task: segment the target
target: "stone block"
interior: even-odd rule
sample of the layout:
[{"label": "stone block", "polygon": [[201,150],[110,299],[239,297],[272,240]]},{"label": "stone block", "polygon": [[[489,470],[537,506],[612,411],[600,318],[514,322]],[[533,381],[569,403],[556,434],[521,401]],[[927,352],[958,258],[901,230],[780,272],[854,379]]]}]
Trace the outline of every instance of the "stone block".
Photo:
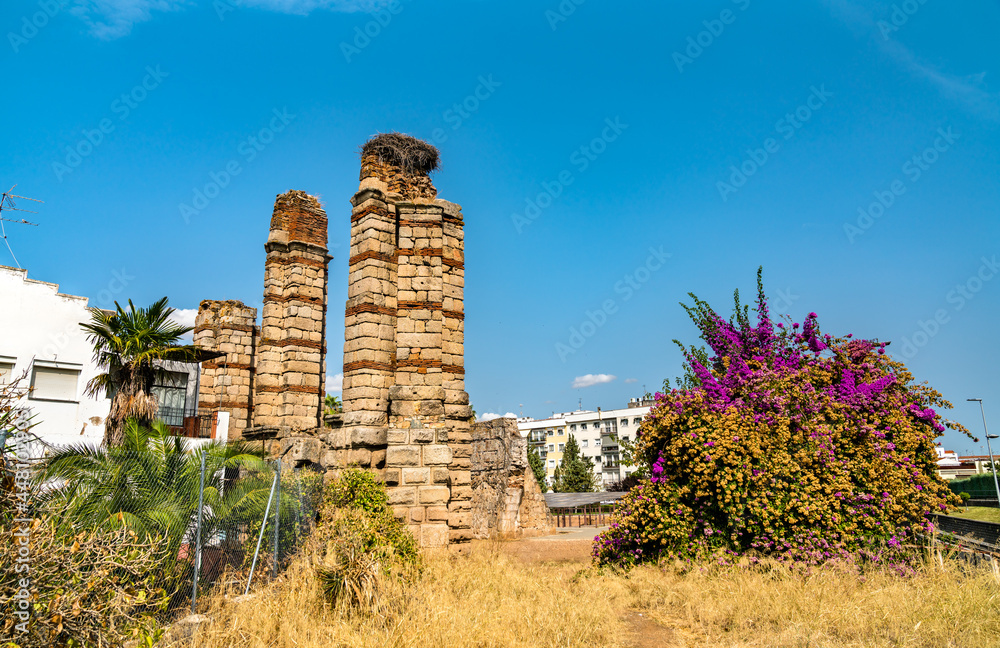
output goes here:
[{"label": "stone block", "polygon": [[471,513],[467,512],[452,512],[449,514],[448,523],[451,528],[466,528],[470,527],[471,519]]},{"label": "stone block", "polygon": [[349,428],[351,445],[376,446],[382,446],[386,445],[387,429],[385,428],[366,427],[358,426]]},{"label": "stone block", "polygon": [[391,446],[386,449],[386,464],[393,467],[400,466],[420,466],[421,450],[420,446],[410,446]]},{"label": "stone block", "polygon": [[427,505],[446,506],[450,498],[450,489],[445,486],[424,486],[418,488],[419,504]]},{"label": "stone block", "polygon": [[423,446],[423,465],[427,466],[440,465],[449,465],[452,461],[452,451],[450,447],[446,445],[436,445]]},{"label": "stone block", "polygon": [[462,486],[471,484],[471,471],[465,470],[454,470],[450,471],[451,481],[452,484]]},{"label": "stone block", "polygon": [[419,523],[423,522],[425,510],[421,507],[415,507],[409,509],[409,519],[411,523]]},{"label": "stone block", "polygon": [[466,420],[472,417],[472,408],[468,405],[457,405],[447,404],[444,405],[445,415],[450,419],[461,419]]},{"label": "stone block", "polygon": [[400,506],[404,505],[408,506],[416,504],[417,489],[414,487],[392,487],[387,489],[388,500],[389,506]]},{"label": "stone block", "polygon": [[353,449],[348,451],[348,464],[368,468],[371,464],[372,451],[362,448],[360,449]]},{"label": "stone block", "polygon": [[435,433],[433,429],[425,428],[418,428],[416,429],[411,429],[409,432],[410,439],[412,443],[420,443],[422,444],[434,442]]},{"label": "stone block", "polygon": [[438,443],[447,443],[449,440],[449,429],[438,429],[436,435]]},{"label": "stone block", "polygon": [[424,523],[420,529],[420,546],[428,548],[442,548],[447,546],[449,541],[449,527],[445,524],[430,524]]},{"label": "stone block", "polygon": [[427,484],[430,479],[430,469],[426,468],[402,468],[402,478],[404,484]]},{"label": "stone block", "polygon": [[445,390],[441,387],[413,386],[396,385],[389,388],[389,396],[390,400],[444,400],[445,396]]},{"label": "stone block", "polygon": [[409,430],[394,428],[387,431],[387,443],[393,445],[406,445],[409,441]]},{"label": "stone block", "polygon": [[431,478],[432,482],[438,484],[450,484],[451,474],[448,468],[432,468]]},{"label": "stone block", "polygon": [[427,507],[425,514],[425,519],[432,522],[447,522],[450,514],[447,507]]},{"label": "stone block", "polygon": [[385,471],[384,481],[387,486],[396,486],[400,484],[401,480],[401,469],[397,468],[387,468]]},{"label": "stone block", "polygon": [[283,461],[319,463],[323,449],[321,440],[318,438],[306,437],[293,437],[281,439],[280,452]]}]

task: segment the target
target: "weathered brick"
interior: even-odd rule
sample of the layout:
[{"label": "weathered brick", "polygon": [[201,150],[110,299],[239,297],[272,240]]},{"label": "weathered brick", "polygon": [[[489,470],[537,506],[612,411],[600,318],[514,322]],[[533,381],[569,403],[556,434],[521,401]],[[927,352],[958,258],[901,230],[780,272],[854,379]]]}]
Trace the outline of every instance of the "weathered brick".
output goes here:
[{"label": "weathered brick", "polygon": [[450,447],[446,445],[435,445],[423,446],[423,465],[431,466],[436,465],[447,465],[451,463],[452,459],[452,452]]},{"label": "weathered brick", "polygon": [[386,464],[389,466],[420,466],[421,446],[391,446],[386,449]]}]

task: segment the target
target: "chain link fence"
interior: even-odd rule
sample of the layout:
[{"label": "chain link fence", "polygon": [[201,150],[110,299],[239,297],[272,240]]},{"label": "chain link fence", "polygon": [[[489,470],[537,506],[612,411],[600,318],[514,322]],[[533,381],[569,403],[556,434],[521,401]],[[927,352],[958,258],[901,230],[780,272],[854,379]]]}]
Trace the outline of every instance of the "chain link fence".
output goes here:
[{"label": "chain link fence", "polygon": [[7,438],[0,446],[2,464],[32,473],[29,515],[52,526],[56,534],[69,539],[92,530],[125,529],[157,544],[159,559],[153,575],[169,599],[165,610],[197,609],[197,600],[218,587],[248,591],[252,585],[267,582],[289,563],[315,525],[322,492],[322,474],[307,470],[281,470],[280,462],[262,457],[260,450],[240,442],[223,444],[178,438],[167,427],[154,425],[152,429],[130,428],[122,445],[108,448],[85,445],[66,447],[40,446],[37,438]]}]

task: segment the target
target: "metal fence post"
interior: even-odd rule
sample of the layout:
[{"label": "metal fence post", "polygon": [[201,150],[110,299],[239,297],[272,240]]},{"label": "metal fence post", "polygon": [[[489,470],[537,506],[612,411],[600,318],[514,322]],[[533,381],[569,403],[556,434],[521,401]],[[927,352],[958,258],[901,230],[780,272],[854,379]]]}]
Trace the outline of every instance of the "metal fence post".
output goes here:
[{"label": "metal fence post", "polygon": [[248,579],[245,594],[249,593],[250,588],[261,545],[263,540],[267,520],[270,513],[271,504],[274,497],[278,481],[278,475],[276,472],[274,478],[272,485],[264,516],[262,520],[261,528]]},{"label": "metal fence post", "polygon": [[281,469],[281,461],[279,457],[276,463],[276,494],[274,520],[274,532],[273,547],[274,551],[272,573],[272,579],[277,577],[278,570],[280,518],[281,487],[280,483]]},{"label": "metal fence post", "polygon": [[203,450],[201,454],[199,496],[197,516],[195,550],[194,571],[192,593],[192,599],[191,608],[192,614],[196,614],[197,593],[201,562],[201,534],[203,515],[203,497],[204,493],[206,452]]}]

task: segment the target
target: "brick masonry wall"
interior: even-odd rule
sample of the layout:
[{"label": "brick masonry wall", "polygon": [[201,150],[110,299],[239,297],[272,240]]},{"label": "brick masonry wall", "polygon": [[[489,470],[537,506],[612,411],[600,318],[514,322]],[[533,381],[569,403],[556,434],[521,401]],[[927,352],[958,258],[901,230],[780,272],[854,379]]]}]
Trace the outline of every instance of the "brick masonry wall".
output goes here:
[{"label": "brick masonry wall", "polygon": [[252,408],[253,369],[255,360],[257,310],[237,301],[219,301],[205,300],[200,303],[193,335],[193,345],[207,350],[223,352],[226,356],[202,362],[199,390],[199,408],[215,411],[224,411],[230,414],[229,438],[239,439],[250,423],[248,415]]},{"label": "brick masonry wall", "polygon": [[484,422],[478,422],[472,426],[471,486],[472,490],[471,531],[475,537],[542,535],[554,531],[554,521],[528,462],[526,440],[520,436],[515,419],[502,418]]},{"label": "brick masonry wall", "polygon": [[327,217],[318,200],[302,191],[291,191],[276,197],[269,236],[266,246],[265,275],[261,332],[256,365],[254,425],[277,428],[279,439],[309,432],[322,426],[322,406],[325,393],[325,333],[329,255],[327,251]]}]

